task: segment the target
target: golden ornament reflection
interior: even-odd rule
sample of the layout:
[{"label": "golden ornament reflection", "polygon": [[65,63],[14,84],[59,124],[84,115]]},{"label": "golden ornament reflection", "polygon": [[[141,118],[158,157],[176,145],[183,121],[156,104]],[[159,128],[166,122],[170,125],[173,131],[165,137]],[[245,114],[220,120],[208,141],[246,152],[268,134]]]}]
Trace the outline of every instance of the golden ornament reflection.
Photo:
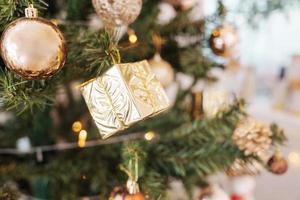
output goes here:
[{"label": "golden ornament reflection", "polygon": [[41,18],[21,18],[8,25],[2,36],[1,45],[1,53],[7,67],[23,77],[27,79],[44,79],[51,76],[61,69],[65,61],[66,54],[65,49],[65,43],[63,35],[55,25],[49,21]]}]

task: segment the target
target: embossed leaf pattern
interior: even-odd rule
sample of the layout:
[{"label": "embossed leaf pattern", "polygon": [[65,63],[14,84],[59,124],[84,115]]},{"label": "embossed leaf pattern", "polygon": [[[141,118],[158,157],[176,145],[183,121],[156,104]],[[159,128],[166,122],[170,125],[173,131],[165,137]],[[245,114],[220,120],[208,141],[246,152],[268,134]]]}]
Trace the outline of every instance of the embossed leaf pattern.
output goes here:
[{"label": "embossed leaf pattern", "polygon": [[122,127],[122,125],[113,111],[113,107],[107,96],[107,93],[104,86],[104,82],[102,78],[98,78],[92,82],[87,85],[84,86],[81,90],[91,114],[99,130],[101,135],[105,136],[107,134],[114,132]]},{"label": "embossed leaf pattern", "polygon": [[104,77],[103,75],[103,80],[105,83],[104,85],[108,95],[111,101],[115,111],[115,113],[125,126],[126,126],[140,119],[140,116],[133,102],[133,99],[131,99],[129,92],[124,83],[120,73],[116,66],[114,66],[111,70],[110,69]]},{"label": "embossed leaf pattern", "polygon": [[123,75],[126,79],[129,86],[133,92],[135,98],[136,98],[151,106],[153,110],[153,112],[157,112],[168,107],[169,103],[168,99],[160,83],[153,72],[151,71],[150,67],[147,62],[143,61],[139,63],[135,63],[123,64],[121,67]]}]

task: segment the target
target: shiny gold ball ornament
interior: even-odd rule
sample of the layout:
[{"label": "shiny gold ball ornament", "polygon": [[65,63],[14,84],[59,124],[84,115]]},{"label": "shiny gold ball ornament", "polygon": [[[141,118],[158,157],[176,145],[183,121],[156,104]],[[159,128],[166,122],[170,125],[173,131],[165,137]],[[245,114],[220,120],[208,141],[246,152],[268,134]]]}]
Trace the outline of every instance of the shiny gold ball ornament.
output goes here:
[{"label": "shiny gold ball ornament", "polygon": [[272,142],[272,138],[271,137],[273,134],[269,127],[253,119],[248,118],[248,119],[243,120],[239,123],[234,131],[232,138],[233,142],[237,145],[240,150],[243,151],[246,156],[252,155],[263,156],[266,151],[270,148]]},{"label": "shiny gold ball ornament", "polygon": [[239,39],[235,29],[234,27],[228,24],[223,24],[225,25],[220,26],[213,30],[213,31],[209,39],[209,44],[212,51],[212,52],[218,56],[226,57],[230,57],[235,54],[237,44]]},{"label": "shiny gold ball ornament", "polygon": [[160,82],[163,86],[163,87],[167,87],[173,83],[175,74],[174,71],[174,70],[170,64],[166,61],[162,59],[159,53],[156,53],[153,58],[149,60],[149,64],[156,77]]},{"label": "shiny gold ball ornament", "polygon": [[280,175],[284,174],[288,169],[288,162],[280,155],[275,154],[275,155],[270,158],[267,164],[268,164],[269,167],[271,172],[275,174]]},{"label": "shiny gold ball ornament", "polygon": [[1,55],[7,67],[24,78],[29,80],[38,79],[45,79],[50,77],[60,70],[63,66],[66,58],[65,41],[63,35],[53,23],[45,19],[37,17],[37,10],[32,6],[26,10],[26,17],[18,19],[9,24],[4,31],[1,40]]},{"label": "shiny gold ball ornament", "polygon": [[96,12],[101,18],[106,26],[109,27],[117,27],[125,25],[128,25],[135,21],[139,14],[140,14],[142,6],[142,0],[93,0],[93,5]]}]

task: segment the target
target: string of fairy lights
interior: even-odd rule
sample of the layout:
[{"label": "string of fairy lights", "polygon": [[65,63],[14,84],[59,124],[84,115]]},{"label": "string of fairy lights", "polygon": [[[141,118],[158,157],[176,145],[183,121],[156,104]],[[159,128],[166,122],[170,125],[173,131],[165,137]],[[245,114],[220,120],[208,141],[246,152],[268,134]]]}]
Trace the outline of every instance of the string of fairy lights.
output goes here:
[{"label": "string of fairy lights", "polygon": [[72,126],[72,131],[76,134],[78,135],[78,141],[76,142],[72,142],[68,143],[66,142],[53,145],[49,145],[39,146],[33,147],[27,150],[21,150],[17,148],[0,148],[0,154],[11,155],[23,155],[36,154],[37,160],[42,161],[43,159],[43,155],[42,157],[43,152],[56,151],[62,151],[81,148],[88,148],[105,145],[120,143],[128,141],[136,140],[140,140],[143,139],[147,141],[151,141],[155,139],[157,137],[155,133],[155,132],[152,131],[144,133],[142,132],[138,133],[134,133],[126,135],[117,136],[106,140],[91,140],[87,141],[88,132],[87,131],[83,129],[83,124],[79,121],[75,121]]}]

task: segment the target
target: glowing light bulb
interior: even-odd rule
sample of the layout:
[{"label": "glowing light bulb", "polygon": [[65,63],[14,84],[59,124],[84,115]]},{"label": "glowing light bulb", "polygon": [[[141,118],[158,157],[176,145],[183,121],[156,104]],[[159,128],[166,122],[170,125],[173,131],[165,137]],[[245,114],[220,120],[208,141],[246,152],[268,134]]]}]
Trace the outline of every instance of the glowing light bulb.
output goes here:
[{"label": "glowing light bulb", "polygon": [[79,121],[75,121],[72,126],[72,128],[73,132],[78,133],[82,130],[82,126],[83,127],[81,122]]},{"label": "glowing light bulb", "polygon": [[298,152],[290,152],[288,156],[288,159],[291,164],[295,166],[299,166],[300,168],[300,153]]},{"label": "glowing light bulb", "polygon": [[137,42],[138,40],[138,39],[137,35],[136,35],[134,30],[130,29],[128,31],[128,38],[129,42],[133,44]]},{"label": "glowing light bulb", "polygon": [[85,130],[81,130],[79,134],[79,140],[86,140],[87,138],[87,131]]},{"label": "glowing light bulb", "polygon": [[150,141],[154,139],[155,137],[155,133],[152,131],[148,132],[147,132],[144,137],[145,137],[146,140]]},{"label": "glowing light bulb", "polygon": [[85,130],[81,130],[78,137],[78,146],[82,148],[85,147],[86,143],[87,135],[87,131]]},{"label": "glowing light bulb", "polygon": [[130,43],[134,44],[135,43],[136,43],[138,39],[136,35],[134,34],[132,35],[130,35],[129,38]]}]

